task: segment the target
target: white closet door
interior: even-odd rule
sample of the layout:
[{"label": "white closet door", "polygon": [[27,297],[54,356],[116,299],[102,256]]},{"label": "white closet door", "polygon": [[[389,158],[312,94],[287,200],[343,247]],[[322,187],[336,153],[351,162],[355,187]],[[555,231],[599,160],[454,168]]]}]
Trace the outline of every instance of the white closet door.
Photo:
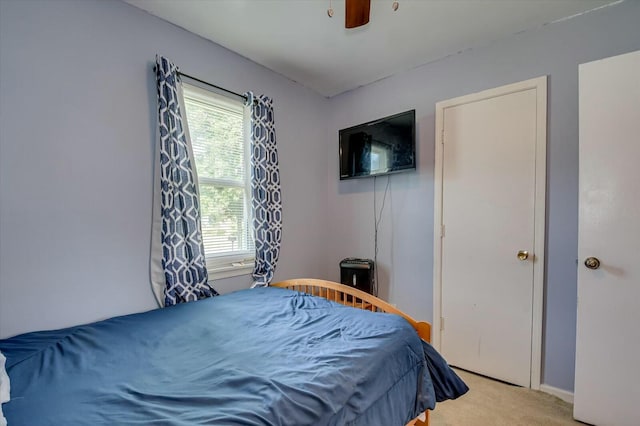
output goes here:
[{"label": "white closet door", "polygon": [[[452,365],[527,387],[531,386],[534,303],[534,273],[536,262],[542,262],[542,253],[536,250],[536,210],[537,190],[544,187],[544,163],[540,177],[536,157],[545,150],[539,150],[537,145],[545,143],[539,110],[546,95],[545,77],[439,103],[437,108],[441,109],[443,137],[442,146],[441,224],[443,228],[441,243],[441,313],[440,350]],[[538,246],[543,247],[543,241],[538,241]],[[544,204],[544,191],[540,200]]]}]

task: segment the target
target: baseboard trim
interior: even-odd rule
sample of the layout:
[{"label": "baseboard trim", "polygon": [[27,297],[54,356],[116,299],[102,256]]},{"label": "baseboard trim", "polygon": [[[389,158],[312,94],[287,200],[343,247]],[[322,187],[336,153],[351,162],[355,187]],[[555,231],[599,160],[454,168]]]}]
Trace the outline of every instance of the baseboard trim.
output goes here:
[{"label": "baseboard trim", "polygon": [[566,402],[573,404],[574,400],[574,393],[566,390],[561,389],[551,386],[545,384],[541,384],[539,389],[541,391],[555,396]]}]

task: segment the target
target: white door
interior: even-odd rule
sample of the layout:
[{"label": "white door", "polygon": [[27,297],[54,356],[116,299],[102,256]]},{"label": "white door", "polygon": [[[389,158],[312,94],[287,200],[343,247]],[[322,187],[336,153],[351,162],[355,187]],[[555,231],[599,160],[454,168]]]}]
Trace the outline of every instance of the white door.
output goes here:
[{"label": "white door", "polygon": [[546,112],[546,77],[448,101],[442,108],[443,143],[441,153],[441,223],[442,227],[440,276],[441,298],[440,350],[451,365],[526,387],[531,386],[532,368],[535,264],[542,264],[543,241],[544,235],[544,147],[537,146],[546,144],[546,115],[539,110]]},{"label": "white door", "polygon": [[[579,165],[579,252],[576,363],[574,406],[575,419],[598,425],[640,425],[640,51],[580,65],[579,70]],[[584,262],[589,258],[599,259],[600,266],[590,270]],[[591,259],[591,269],[598,265]]]}]

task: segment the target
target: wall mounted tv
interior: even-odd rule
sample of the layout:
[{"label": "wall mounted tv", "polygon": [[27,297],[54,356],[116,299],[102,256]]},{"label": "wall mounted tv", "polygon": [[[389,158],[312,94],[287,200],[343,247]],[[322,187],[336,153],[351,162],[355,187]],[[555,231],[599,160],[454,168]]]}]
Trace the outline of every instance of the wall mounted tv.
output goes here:
[{"label": "wall mounted tv", "polygon": [[339,144],[340,180],[389,174],[416,169],[415,146],[415,110],[411,110],[345,129],[339,130]]}]

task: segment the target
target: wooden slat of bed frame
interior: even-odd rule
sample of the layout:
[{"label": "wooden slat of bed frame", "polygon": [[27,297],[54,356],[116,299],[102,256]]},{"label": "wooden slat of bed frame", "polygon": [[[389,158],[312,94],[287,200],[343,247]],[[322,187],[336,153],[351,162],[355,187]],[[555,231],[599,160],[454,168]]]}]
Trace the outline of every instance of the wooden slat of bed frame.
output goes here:
[{"label": "wooden slat of bed frame", "polygon": [[[325,298],[345,305],[372,311],[396,314],[401,316],[407,320],[414,328],[419,336],[425,341],[430,342],[431,334],[431,326],[428,322],[417,321],[408,315],[386,302],[372,295],[348,286],[330,281],[306,278],[281,281],[270,285],[273,287],[277,287],[290,289]],[[409,422],[406,426],[429,426],[429,411],[426,411],[426,422],[415,419]]]}]

